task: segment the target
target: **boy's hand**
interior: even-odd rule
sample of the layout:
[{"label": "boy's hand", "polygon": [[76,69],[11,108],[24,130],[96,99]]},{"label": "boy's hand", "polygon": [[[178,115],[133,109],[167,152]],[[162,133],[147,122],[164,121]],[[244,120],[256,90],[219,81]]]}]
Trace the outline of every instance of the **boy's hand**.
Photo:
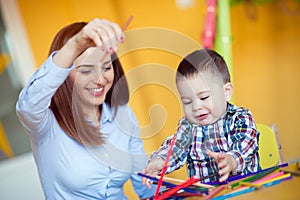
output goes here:
[{"label": "boy's hand", "polygon": [[[161,158],[157,158],[159,157],[155,158],[154,158],[149,161],[146,167],[142,172],[144,174],[155,177],[160,173],[164,165],[165,161]],[[143,185],[147,185],[149,189],[150,188],[151,188],[150,180],[146,178],[143,177],[142,180]]]},{"label": "boy's hand", "polygon": [[216,153],[209,150],[206,150],[206,152],[209,156],[213,158],[217,164],[219,169],[219,175],[222,177],[218,180],[221,182],[226,181],[229,176],[230,172],[236,169],[237,165],[237,163],[233,157],[232,156],[225,153]]}]

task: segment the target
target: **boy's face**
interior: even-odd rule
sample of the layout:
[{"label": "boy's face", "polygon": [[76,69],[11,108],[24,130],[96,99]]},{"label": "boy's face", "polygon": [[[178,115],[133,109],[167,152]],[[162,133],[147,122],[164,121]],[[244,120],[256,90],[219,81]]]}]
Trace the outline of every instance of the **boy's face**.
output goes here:
[{"label": "boy's face", "polygon": [[223,84],[218,81],[219,77],[213,76],[205,72],[202,72],[188,78],[180,78],[177,82],[177,86],[182,102],[184,110],[185,115],[188,120],[193,123],[201,126],[205,126],[213,123],[217,121],[221,117],[225,114],[227,107],[227,101],[231,100],[232,92],[232,84],[230,83]]}]

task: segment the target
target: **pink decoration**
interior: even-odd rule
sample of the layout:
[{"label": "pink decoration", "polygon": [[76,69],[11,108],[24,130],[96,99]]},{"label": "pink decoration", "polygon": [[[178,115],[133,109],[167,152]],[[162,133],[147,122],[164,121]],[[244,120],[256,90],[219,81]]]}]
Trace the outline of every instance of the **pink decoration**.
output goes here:
[{"label": "pink decoration", "polygon": [[203,47],[206,48],[211,48],[213,47],[216,31],[216,10],[217,0],[207,0],[207,8],[206,19],[205,19],[203,31],[202,35],[202,39]]}]

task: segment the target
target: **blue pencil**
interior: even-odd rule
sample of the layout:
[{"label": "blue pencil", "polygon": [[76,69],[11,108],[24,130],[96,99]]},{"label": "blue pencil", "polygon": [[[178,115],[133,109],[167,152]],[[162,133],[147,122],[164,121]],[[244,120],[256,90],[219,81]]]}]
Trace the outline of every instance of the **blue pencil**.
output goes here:
[{"label": "blue pencil", "polygon": [[[251,187],[246,189],[245,189],[235,192],[227,194],[224,194],[224,195],[213,198],[213,200],[222,200],[233,197],[247,193],[251,192],[257,189],[258,188]],[[267,187],[275,185],[281,183],[281,180],[276,180],[268,183],[266,183],[261,186],[266,187]]]},{"label": "blue pencil", "polygon": [[225,194],[224,195],[213,198],[213,200],[222,200],[233,197],[247,193],[254,191],[256,188],[250,187],[252,188],[249,188],[239,191],[233,193]]},{"label": "blue pencil", "polygon": [[255,172],[243,175],[239,175],[230,177],[228,179],[229,182],[241,179],[242,178],[243,178],[253,175],[260,173],[266,172],[267,171],[279,169],[279,168],[288,166],[288,163],[285,163],[278,165],[268,168]]},{"label": "blue pencil", "polygon": [[278,165],[268,168],[255,172],[247,174],[241,175],[237,175],[229,177],[226,181],[222,182],[217,181],[213,182],[209,182],[208,184],[211,185],[219,185],[228,184],[230,182],[238,180],[251,176],[261,173],[263,173],[267,171],[276,170],[280,168],[288,166],[288,163],[284,163],[279,165]]}]

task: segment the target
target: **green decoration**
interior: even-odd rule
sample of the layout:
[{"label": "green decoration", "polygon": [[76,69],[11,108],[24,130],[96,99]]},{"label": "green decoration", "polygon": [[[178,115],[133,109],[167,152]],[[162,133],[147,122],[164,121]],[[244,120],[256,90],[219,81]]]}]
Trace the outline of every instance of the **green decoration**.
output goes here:
[{"label": "green decoration", "polygon": [[230,14],[230,0],[218,0],[217,7],[217,24],[215,44],[215,50],[221,55],[222,55],[226,62],[229,68],[230,73],[233,81],[232,63],[231,59],[232,57],[231,52],[232,54],[231,43],[231,35]]}]

